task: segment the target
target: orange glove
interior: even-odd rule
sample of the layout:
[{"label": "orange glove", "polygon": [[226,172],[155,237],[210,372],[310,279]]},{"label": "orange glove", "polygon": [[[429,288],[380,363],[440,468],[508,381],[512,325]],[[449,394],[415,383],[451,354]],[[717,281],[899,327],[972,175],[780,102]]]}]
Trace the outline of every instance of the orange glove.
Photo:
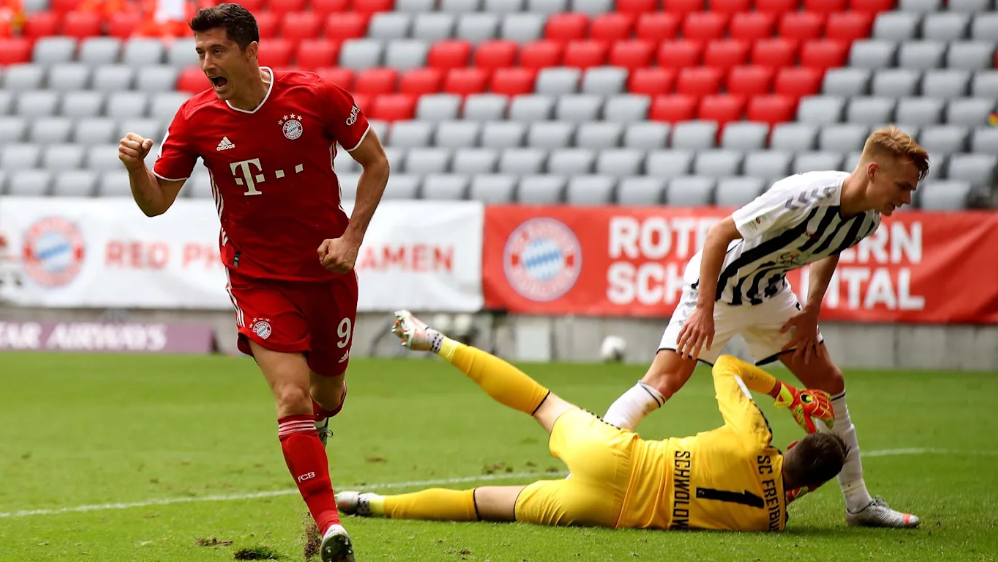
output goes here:
[{"label": "orange glove", "polygon": [[809,434],[818,431],[813,419],[821,420],[830,430],[834,425],[834,414],[828,393],[819,390],[807,389],[803,391],[799,391],[792,386],[780,381],[780,388],[775,400],[776,408],[788,408],[796,422]]}]

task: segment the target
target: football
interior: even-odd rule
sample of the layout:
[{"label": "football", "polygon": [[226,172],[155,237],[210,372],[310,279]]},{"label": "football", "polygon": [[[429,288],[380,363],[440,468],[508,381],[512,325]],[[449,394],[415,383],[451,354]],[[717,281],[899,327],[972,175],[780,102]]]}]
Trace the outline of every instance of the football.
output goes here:
[{"label": "football", "polygon": [[626,343],[624,339],[618,336],[606,336],[602,343],[600,353],[604,362],[619,362],[623,360],[626,349]]}]

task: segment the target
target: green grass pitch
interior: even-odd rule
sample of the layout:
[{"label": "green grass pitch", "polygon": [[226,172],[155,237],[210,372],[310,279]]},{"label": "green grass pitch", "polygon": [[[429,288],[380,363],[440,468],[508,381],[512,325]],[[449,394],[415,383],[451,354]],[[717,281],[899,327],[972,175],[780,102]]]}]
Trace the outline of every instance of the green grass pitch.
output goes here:
[{"label": "green grass pitch", "polygon": [[[268,547],[282,560],[302,560],[304,506],[294,489],[279,448],[272,399],[253,362],[244,358],[29,354],[0,354],[0,561],[184,561],[233,560],[238,549]],[[922,528],[912,531],[855,529],[845,526],[842,500],[835,482],[793,505],[786,534],[740,534],[540,528],[521,524],[411,522],[345,518],[360,561],[481,561],[504,562],[657,560],[681,561],[882,560],[998,560],[998,425],[993,404],[998,393],[998,375],[985,373],[851,371],[846,373],[851,414],[858,429],[870,491],[923,518]],[[565,467],[547,454],[545,435],[530,418],[495,404],[460,373],[435,358],[404,360],[353,360],[349,374],[350,391],[346,410],[334,420],[329,452],[333,483],[339,490],[370,486],[385,492],[410,491],[431,480],[448,487],[519,483],[555,476]],[[644,372],[645,365],[525,364],[524,369],[565,398],[599,414]],[[720,424],[709,374],[702,369],[678,395],[639,427],[646,438],[693,434]],[[760,401],[782,447],[802,434],[785,411],[775,411],[765,396]]]}]

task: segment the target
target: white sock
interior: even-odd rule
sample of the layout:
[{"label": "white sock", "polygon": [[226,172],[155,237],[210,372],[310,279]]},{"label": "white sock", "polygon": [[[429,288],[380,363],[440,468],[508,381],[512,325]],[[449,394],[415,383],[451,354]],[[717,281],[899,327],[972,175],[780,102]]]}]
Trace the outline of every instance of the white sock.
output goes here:
[{"label": "white sock", "polygon": [[872,500],[864,482],[859,447],[855,428],[851,421],[845,399],[845,391],[831,399],[835,415],[835,423],[832,431],[844,440],[848,450],[845,464],[837,478],[841,488],[847,509],[853,512],[859,511],[866,507]]},{"label": "white sock", "polygon": [[639,381],[618,398],[609,408],[602,419],[607,422],[624,430],[634,430],[643,418],[660,407],[666,402],[666,398],[654,388]]}]

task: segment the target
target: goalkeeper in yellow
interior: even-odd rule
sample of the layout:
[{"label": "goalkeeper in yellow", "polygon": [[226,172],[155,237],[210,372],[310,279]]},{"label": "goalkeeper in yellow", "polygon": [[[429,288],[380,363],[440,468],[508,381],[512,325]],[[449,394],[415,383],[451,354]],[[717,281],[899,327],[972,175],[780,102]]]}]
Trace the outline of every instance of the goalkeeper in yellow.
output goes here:
[{"label": "goalkeeper in yellow", "polygon": [[794,412],[798,422],[814,431],[812,416],[830,425],[833,415],[826,394],[808,391],[799,392],[754,366],[729,356],[721,357],[712,368],[717,399],[724,426],[689,437],[650,441],[611,425],[560,398],[510,364],[483,351],[451,340],[404,311],[397,313],[393,331],[409,349],[434,352],[458,368],[499,403],[533,416],[549,434],[549,451],[567,464],[571,476],[560,480],[543,480],[524,486],[490,486],[467,490],[432,489],[392,496],[343,491],[336,498],[341,513],[398,519],[518,521],[544,525],[662,529],[708,529],[738,531],[783,531],[787,520],[787,503],[800,491],[821,485],[839,473],[847,453],[842,440],[830,432],[810,433],[784,454],[771,445],[772,435],[766,419],[749,395],[748,388],[771,395]]}]

